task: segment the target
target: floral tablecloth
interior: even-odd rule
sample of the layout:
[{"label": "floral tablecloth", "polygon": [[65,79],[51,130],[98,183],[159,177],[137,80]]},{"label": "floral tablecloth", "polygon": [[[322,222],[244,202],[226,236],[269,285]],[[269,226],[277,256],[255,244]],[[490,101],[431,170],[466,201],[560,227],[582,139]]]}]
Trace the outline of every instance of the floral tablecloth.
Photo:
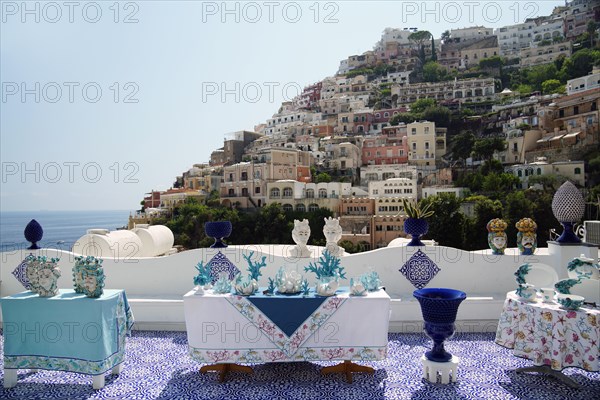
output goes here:
[{"label": "floral tablecloth", "polygon": [[100,375],[118,365],[124,361],[126,335],[132,328],[134,321],[124,290],[104,290],[104,294],[98,298],[89,298],[72,290],[60,289],[59,294],[48,298],[43,298],[30,291],[20,293],[0,299],[3,318],[4,352],[4,369],[41,369],[74,372],[92,375]]},{"label": "floral tablecloth", "polygon": [[[350,296],[347,291],[328,298],[323,298],[321,302],[312,302],[313,299],[300,296],[275,296],[256,299],[229,294],[223,295],[207,293],[197,296],[193,290],[184,296],[184,308],[190,357],[201,363],[254,363],[271,362],[353,360],[363,361],[384,359],[387,354],[387,336],[389,324],[390,299],[383,289],[363,297]],[[302,313],[299,306],[307,302],[314,303],[310,311]],[[297,317],[302,314],[300,322]]]},{"label": "floral tablecloth", "polygon": [[562,309],[558,303],[544,303],[539,299],[535,302],[522,302],[514,292],[508,292],[498,326],[495,342],[500,345],[512,349],[515,356],[521,357],[531,360],[536,366],[546,365],[555,370],[561,370],[568,367],[577,367],[589,371],[600,371],[600,308],[583,307],[576,311]]}]

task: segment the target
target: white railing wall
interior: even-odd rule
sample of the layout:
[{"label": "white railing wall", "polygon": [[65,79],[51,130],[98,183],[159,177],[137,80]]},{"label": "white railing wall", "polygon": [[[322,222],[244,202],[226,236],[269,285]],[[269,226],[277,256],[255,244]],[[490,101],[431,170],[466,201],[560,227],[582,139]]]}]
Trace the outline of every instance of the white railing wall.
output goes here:
[{"label": "white railing wall", "polygon": [[[486,331],[494,330],[506,293],[516,289],[514,271],[523,263],[536,263],[548,265],[556,271],[559,279],[567,277],[566,265],[572,258],[582,254],[596,259],[598,255],[598,247],[586,245],[562,246],[551,242],[548,248],[541,248],[532,256],[519,256],[516,249],[507,249],[505,256],[492,255],[490,250],[471,252],[440,246],[408,247],[404,246],[383,248],[362,253],[343,255],[341,262],[348,279],[340,281],[342,286],[349,284],[349,279],[371,270],[378,272],[384,286],[392,299],[392,313],[390,321],[390,331],[418,331],[422,320],[418,304],[412,295],[415,287],[399,270],[416,251],[421,250],[441,269],[429,283],[427,287],[447,287],[466,291],[468,298],[459,309],[457,324],[461,330]],[[185,329],[182,296],[193,288],[193,278],[196,274],[195,265],[199,262],[208,263],[219,249],[203,248],[160,257],[142,258],[117,258],[101,255],[106,278],[105,288],[125,289],[135,316],[137,329]],[[254,252],[252,259],[257,260],[265,256],[267,267],[263,268],[259,286],[265,287],[281,266],[301,272],[313,285],[314,275],[303,270],[311,262],[317,262],[323,247],[311,247],[313,257],[300,259],[287,256],[293,245],[248,245],[244,246],[230,246],[220,251],[246,275],[247,262],[242,256]],[[21,249],[0,253],[0,296],[11,295],[25,290],[11,273],[29,253],[61,258],[58,264],[62,274],[58,282],[59,288],[73,288],[72,271],[75,255],[68,251],[52,249],[31,250]]]}]

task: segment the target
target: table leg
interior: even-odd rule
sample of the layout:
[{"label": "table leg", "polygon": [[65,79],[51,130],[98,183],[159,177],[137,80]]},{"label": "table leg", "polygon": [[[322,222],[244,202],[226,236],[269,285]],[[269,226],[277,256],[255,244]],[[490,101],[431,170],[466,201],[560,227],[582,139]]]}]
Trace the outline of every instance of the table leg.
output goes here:
[{"label": "table leg", "polygon": [[580,385],[576,382],[561,372],[553,369],[547,365],[541,366],[534,366],[518,368],[514,371],[518,373],[529,372],[535,372],[549,375],[553,377],[572,388],[579,389]]},{"label": "table leg", "polygon": [[111,371],[112,374],[116,375],[120,374],[122,370],[122,365],[123,365],[122,363],[113,367]]},{"label": "table leg", "polygon": [[345,360],[344,362],[336,365],[322,368],[321,371],[322,374],[337,373],[346,373],[346,378],[348,383],[352,383],[352,372],[357,372],[374,373],[374,369],[371,367],[359,365],[350,361],[351,360]]},{"label": "table leg", "polygon": [[16,369],[6,369],[5,367],[4,372],[4,382],[3,384],[4,388],[11,388],[17,385],[17,374],[18,370]]},{"label": "table leg", "polygon": [[102,389],[105,385],[105,378],[104,374],[99,374],[101,375],[94,375],[93,378],[93,389],[96,390]]},{"label": "table leg", "polygon": [[225,376],[229,371],[238,371],[250,374],[254,373],[253,372],[252,368],[248,366],[244,366],[232,363],[225,363],[221,364],[213,364],[204,366],[200,368],[200,373],[205,373],[209,371],[216,371],[220,372],[219,377],[219,382],[224,382]]}]

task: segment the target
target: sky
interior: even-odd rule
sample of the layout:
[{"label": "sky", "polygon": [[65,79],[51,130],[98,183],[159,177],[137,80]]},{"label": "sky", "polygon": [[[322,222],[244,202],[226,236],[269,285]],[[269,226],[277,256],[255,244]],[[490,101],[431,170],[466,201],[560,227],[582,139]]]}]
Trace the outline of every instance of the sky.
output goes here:
[{"label": "sky", "polygon": [[275,114],[283,101],[291,100],[304,87],[336,73],[341,59],[372,49],[386,27],[427,29],[438,39],[444,30],[481,25],[494,28],[521,22],[526,18],[549,14],[561,1],[271,1],[108,1],[1,1],[0,38],[0,154],[1,170],[0,211],[59,210],[138,210],[145,193],[168,189],[179,175],[197,163],[208,162],[211,152],[221,147],[226,133],[252,129]]}]

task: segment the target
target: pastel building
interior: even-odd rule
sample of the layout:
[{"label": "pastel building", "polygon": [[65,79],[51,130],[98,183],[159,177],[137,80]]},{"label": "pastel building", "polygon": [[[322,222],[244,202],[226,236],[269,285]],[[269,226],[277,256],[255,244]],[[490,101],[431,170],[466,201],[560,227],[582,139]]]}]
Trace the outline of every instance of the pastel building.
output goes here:
[{"label": "pastel building", "polygon": [[440,129],[436,130],[434,122],[424,121],[420,121],[407,124],[408,164],[423,166],[435,166],[437,160],[446,153],[446,138],[445,129]]},{"label": "pastel building", "polygon": [[317,183],[306,183],[293,180],[281,180],[267,183],[267,195],[266,204],[280,203],[285,211],[292,211],[309,212],[314,211],[320,208],[326,208],[337,214],[339,209],[340,201],[341,196],[347,196],[351,194],[351,184],[339,182]]}]

